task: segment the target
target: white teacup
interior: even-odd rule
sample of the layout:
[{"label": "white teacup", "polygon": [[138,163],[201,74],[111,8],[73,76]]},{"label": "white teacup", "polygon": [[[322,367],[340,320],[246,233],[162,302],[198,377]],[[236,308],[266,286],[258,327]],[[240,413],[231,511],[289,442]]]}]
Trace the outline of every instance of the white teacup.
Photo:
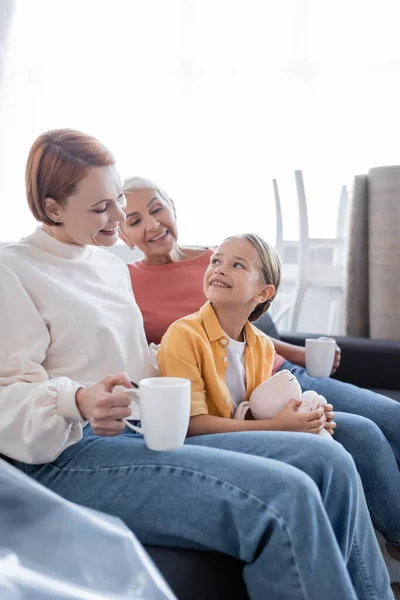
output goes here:
[{"label": "white teacup", "polygon": [[187,379],[171,377],[153,377],[139,381],[139,389],[133,389],[125,390],[134,396],[133,402],[139,404],[140,410],[140,418],[142,427],[137,427],[124,418],[126,425],[135,431],[144,435],[145,443],[149,449],[157,451],[165,451],[174,449],[183,445],[187,433],[190,415],[191,391],[191,383]]},{"label": "white teacup", "polygon": [[331,373],[334,362],[336,347],[336,343],[335,339],[326,337],[322,337],[318,338],[308,338],[305,345],[306,351],[306,368],[308,373],[313,377],[319,378],[324,377],[329,377]]}]

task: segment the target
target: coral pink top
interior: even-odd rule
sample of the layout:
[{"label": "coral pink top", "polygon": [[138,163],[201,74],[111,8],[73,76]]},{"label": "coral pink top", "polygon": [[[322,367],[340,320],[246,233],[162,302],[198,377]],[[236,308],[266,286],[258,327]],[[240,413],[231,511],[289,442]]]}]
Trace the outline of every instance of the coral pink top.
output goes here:
[{"label": "coral pink top", "polygon": [[145,332],[149,344],[153,342],[159,344],[162,337],[170,325],[176,320],[198,311],[207,300],[203,290],[203,278],[214,250],[206,249],[203,253],[193,258],[178,262],[160,265],[150,265],[144,264],[140,261],[128,265],[133,289],[136,301],[143,315]]},{"label": "coral pink top", "polygon": [[[172,263],[160,265],[148,265],[139,261],[128,265],[133,289],[136,301],[143,315],[145,331],[148,343],[154,343],[159,344],[163,335],[172,323],[181,318],[197,312],[207,301],[203,289],[203,277],[215,249],[205,249],[205,251],[194,258]],[[277,371],[284,361],[283,357],[275,354],[273,373]]]}]

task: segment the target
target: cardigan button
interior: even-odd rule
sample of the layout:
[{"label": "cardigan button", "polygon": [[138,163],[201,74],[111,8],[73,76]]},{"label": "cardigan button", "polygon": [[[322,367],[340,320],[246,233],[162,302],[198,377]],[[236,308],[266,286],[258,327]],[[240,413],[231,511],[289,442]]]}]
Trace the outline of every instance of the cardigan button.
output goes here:
[{"label": "cardigan button", "polygon": [[228,362],[228,357],[224,357],[224,362]]},{"label": "cardigan button", "polygon": [[226,345],[227,344],[227,340],[224,338],[222,338],[221,343],[222,345]]},{"label": "cardigan button", "polygon": [[231,404],[231,399],[229,398],[228,397],[225,401],[225,402],[227,405]]}]

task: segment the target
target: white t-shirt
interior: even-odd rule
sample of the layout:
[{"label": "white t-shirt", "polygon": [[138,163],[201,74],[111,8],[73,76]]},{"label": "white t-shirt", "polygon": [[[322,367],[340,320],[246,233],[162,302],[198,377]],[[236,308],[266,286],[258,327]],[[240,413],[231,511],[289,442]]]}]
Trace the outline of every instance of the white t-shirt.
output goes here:
[{"label": "white t-shirt", "polygon": [[246,345],[246,341],[241,342],[232,339],[228,337],[229,341],[227,348],[227,352],[228,364],[226,374],[226,382],[232,401],[232,415],[240,403],[245,400],[246,392],[246,379],[244,353]]}]

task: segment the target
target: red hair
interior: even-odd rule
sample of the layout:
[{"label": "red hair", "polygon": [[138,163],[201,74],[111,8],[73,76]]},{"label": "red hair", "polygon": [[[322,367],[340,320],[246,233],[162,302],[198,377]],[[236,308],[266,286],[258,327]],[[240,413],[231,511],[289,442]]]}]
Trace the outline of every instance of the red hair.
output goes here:
[{"label": "red hair", "polygon": [[78,184],[86,175],[89,169],[96,167],[114,166],[115,159],[111,152],[97,139],[81,132],[71,129],[60,129],[47,132],[39,136],[31,147],[27,162],[25,175],[27,199],[30,209],[36,220],[54,226],[54,222],[46,215],[45,204],[46,198],[52,198],[61,205],[75,192]]}]

